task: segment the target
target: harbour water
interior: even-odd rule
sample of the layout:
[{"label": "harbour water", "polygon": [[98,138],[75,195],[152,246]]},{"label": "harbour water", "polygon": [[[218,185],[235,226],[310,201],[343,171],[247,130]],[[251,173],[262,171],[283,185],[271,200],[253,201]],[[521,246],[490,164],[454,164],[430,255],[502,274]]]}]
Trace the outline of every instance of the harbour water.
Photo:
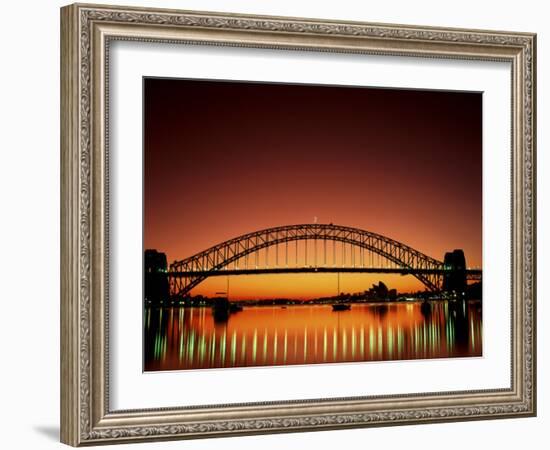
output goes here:
[{"label": "harbour water", "polygon": [[216,320],[211,307],[147,307],[144,312],[144,370],[149,371],[328,363],[482,356],[482,324],[481,301],[436,301],[426,302],[419,301],[352,304],[350,310],[336,311],[329,305],[245,306],[242,311],[230,314],[227,320]]}]

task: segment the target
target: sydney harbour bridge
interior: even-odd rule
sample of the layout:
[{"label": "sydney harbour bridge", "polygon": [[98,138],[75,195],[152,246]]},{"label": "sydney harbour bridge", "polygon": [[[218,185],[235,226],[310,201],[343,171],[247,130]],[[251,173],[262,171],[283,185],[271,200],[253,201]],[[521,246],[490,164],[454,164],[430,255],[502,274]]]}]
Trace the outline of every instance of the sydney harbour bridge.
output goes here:
[{"label": "sydney harbour bridge", "polygon": [[411,275],[415,277],[431,292],[463,292],[468,281],[481,280],[482,270],[467,267],[463,251],[458,249],[445,254],[443,260],[433,258],[405,244],[379,234],[356,228],[331,224],[319,224],[315,223],[274,227],[245,234],[218,244],[185,259],[173,262],[167,272],[171,297],[188,297],[191,290],[209,277],[264,274],[303,273],[381,273]]}]

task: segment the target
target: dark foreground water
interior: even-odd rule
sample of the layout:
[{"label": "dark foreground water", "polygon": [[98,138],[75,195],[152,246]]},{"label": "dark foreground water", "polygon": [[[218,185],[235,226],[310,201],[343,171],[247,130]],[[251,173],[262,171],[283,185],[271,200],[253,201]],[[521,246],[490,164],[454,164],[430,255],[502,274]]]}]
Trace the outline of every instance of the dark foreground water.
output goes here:
[{"label": "dark foreground water", "polygon": [[146,307],[144,318],[144,342],[145,350],[144,367],[146,371],[302,364],[478,356],[482,355],[482,324],[481,303],[477,301],[461,302],[434,301],[429,303],[416,302],[376,304],[352,304],[351,310],[335,312],[330,305],[245,307],[243,311],[231,314],[227,321],[216,322],[210,307]]}]

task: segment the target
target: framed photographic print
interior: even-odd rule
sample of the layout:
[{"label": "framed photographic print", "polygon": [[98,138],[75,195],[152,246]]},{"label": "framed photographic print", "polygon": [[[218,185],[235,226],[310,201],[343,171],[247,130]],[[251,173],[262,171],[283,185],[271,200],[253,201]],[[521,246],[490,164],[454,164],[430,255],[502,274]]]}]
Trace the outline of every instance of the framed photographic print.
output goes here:
[{"label": "framed photographic print", "polygon": [[69,445],[80,445],[510,417],[532,416],[536,413],[535,344],[535,34],[456,29],[73,4],[61,9],[62,103],[62,396],[61,439]]}]

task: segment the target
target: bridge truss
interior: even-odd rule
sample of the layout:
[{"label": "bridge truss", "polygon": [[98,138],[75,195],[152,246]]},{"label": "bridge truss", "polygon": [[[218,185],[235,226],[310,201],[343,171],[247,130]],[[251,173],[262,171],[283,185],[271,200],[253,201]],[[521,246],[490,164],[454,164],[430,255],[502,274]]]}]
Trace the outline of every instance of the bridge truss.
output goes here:
[{"label": "bridge truss", "polygon": [[[355,228],[330,224],[301,224],[270,228],[250,233],[225,241],[183,260],[172,263],[168,272],[171,294],[177,296],[186,296],[196,286],[210,276],[261,273],[326,272],[380,272],[412,274],[425,285],[428,290],[437,291],[441,289],[443,277],[446,269],[444,263],[420,252],[402,243],[379,234]],[[303,245],[299,256],[298,241],[306,241]],[[294,264],[298,267],[291,268],[289,264]],[[340,247],[337,253],[337,243]]]}]

